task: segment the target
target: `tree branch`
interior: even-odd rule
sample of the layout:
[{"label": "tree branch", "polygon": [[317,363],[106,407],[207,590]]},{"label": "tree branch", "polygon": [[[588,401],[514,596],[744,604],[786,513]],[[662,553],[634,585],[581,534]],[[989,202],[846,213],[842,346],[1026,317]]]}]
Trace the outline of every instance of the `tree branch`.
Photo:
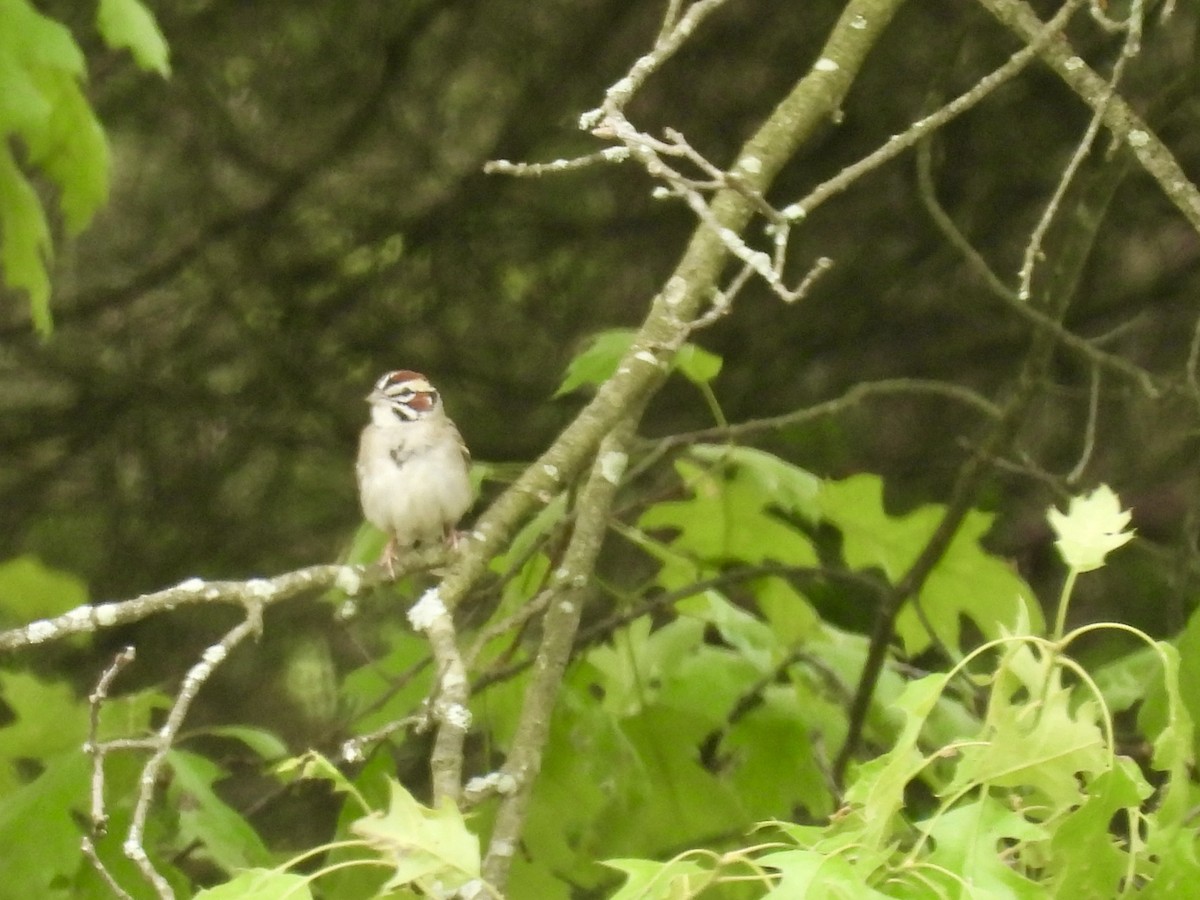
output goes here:
[{"label": "tree branch", "polygon": [[628,459],[627,454],[641,409],[631,412],[601,443],[599,452],[579,497],[577,522],[560,567],[555,571],[548,589],[552,595],[543,620],[543,637],[534,666],[534,673],[527,688],[512,744],[500,774],[509,778],[512,789],[501,801],[482,871],[486,882],[502,890],[522,831],[534,780],[539,772],[555,703],[572,650],[593,568],[607,529],[609,512]]},{"label": "tree branch", "polygon": [[[1065,37],[1038,47],[1039,57],[1101,117],[1105,126],[1121,141],[1127,144],[1144,169],[1159,185],[1162,191],[1179,210],[1196,231],[1200,234],[1200,192],[1180,166],[1173,154],[1124,98],[1112,91],[1109,81],[1098,74],[1077,54]],[[1029,44],[1045,25],[1024,0],[979,0],[980,4],[999,21]]]},{"label": "tree branch", "polygon": [[[94,632],[139,621],[157,613],[173,610],[181,606],[203,603],[225,603],[246,606],[259,603],[264,607],[306,593],[338,588],[352,596],[366,588],[392,580],[383,566],[324,564],[304,568],[269,578],[255,578],[243,581],[207,581],[192,577],[177,585],[124,601],[84,605],[50,619],[38,620],[18,628],[0,632],[0,652],[62,639],[72,635]],[[396,578],[438,567],[447,560],[444,548],[434,547],[414,551],[398,560],[393,567]]]}]

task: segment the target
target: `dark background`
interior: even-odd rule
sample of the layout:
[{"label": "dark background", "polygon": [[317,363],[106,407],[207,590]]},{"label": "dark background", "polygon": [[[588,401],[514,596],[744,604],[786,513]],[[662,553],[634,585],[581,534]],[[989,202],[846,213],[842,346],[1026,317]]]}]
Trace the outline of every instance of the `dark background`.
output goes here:
[{"label": "dark background", "polygon": [[[573,413],[579,398],[550,398],[588,333],[638,323],[695,224],[681,205],[651,199],[652,182],[630,163],[532,180],[481,173],[487,159],[550,160],[603,146],[577,129],[578,119],[652,42],[665,3],[623,0],[212,3],[153,4],[172,50],[173,78],[148,76],[90,36],[90,11],[50,2],[42,8],[71,25],[90,55],[90,94],[108,131],[115,161],[111,202],[82,237],[61,247],[54,271],[56,331],[47,343],[33,336],[21,298],[5,297],[0,322],[0,559],[27,552],[84,577],[97,598],[117,599],[193,576],[239,578],[337,558],[360,520],[351,467],[367,389],[382,370],[421,369],[439,385],[477,460],[517,462],[534,458]],[[905,154],[820,208],[793,237],[796,275],[822,254],[837,264],[807,299],[791,307],[754,287],[699,342],[727,360],[714,389],[731,422],[791,410],[829,397],[862,380],[906,375],[949,380],[1002,400],[1031,335],[1027,325],[996,301],[933,225],[918,196],[915,159]],[[1153,549],[1133,556],[1116,615],[1170,632],[1192,606],[1197,404],[1183,380],[1197,314],[1198,238],[1150,179],[1131,165],[1115,190],[1066,320],[1070,327],[1181,387],[1152,400],[1116,377],[1104,376],[1093,458],[1081,482],[1113,484]],[[1026,240],[1089,119],[1084,105],[1048,71],[1037,65],[936,136],[932,150],[937,196],[1006,283],[1014,285]],[[721,166],[811,63],[841,4],[735,0],[713,16],[639,96],[629,113],[648,132],[672,126]],[[973,83],[1019,46],[982,8],[948,1],[907,4],[870,56],[842,113],[779,177],[771,198],[785,205]],[[941,400],[887,397],[840,418],[766,437],[761,444],[824,476],[871,470],[885,474],[897,508],[941,500],[980,423]],[[1191,173],[1200,177],[1200,95],[1195,4],[1178,3],[1169,21],[1153,19],[1122,89]],[[1089,369],[1077,356],[1060,352],[1011,458],[1061,476],[1075,465],[1084,445]],[[1042,511],[1056,496],[1043,479],[1007,468],[979,501],[1005,514],[994,544],[1036,577],[1048,550]],[[696,391],[673,383],[650,406],[642,431],[659,436],[712,423]],[[1081,15],[1070,33],[1092,65],[1107,72],[1120,45]],[[1084,166],[1083,179],[1108,164],[1106,136]]]}]

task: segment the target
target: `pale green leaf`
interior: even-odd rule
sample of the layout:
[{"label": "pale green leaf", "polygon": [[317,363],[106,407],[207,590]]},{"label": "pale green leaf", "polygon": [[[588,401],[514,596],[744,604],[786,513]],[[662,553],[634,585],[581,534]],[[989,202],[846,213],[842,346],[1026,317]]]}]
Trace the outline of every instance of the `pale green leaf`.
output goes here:
[{"label": "pale green leaf", "polygon": [[50,115],[51,105],[38,89],[26,68],[21,64],[15,55],[5,51],[2,38],[0,40],[0,137],[13,132],[21,133],[31,131],[42,124]]},{"label": "pale green leaf", "polygon": [[460,810],[449,799],[436,809],[421,806],[398,781],[391,780],[391,799],[386,813],[373,812],[351,824],[351,831],[362,838],[395,869],[386,887],[391,888],[412,884],[425,889],[436,882],[442,892],[452,891],[479,877],[481,861],[478,837],[468,830]]},{"label": "pale green leaf", "polygon": [[5,24],[0,30],[0,55],[10,54],[26,67],[52,68],[77,76],[84,74],[85,64],[83,55],[68,28],[39,12],[26,0],[0,0],[0,22]]},{"label": "pale green leaf", "polygon": [[679,371],[689,380],[696,384],[703,384],[711,381],[719,374],[724,360],[719,356],[696,345],[688,343],[681,347],[675,359],[675,368]]},{"label": "pale green leaf", "polygon": [[1128,823],[1127,810],[1137,810],[1152,790],[1135,763],[1127,758],[1118,756],[1116,767],[1093,780],[1088,787],[1086,800],[1075,809],[1071,810],[1057,826],[1049,843],[1052,883],[1059,888],[1051,891],[1051,896],[1080,897],[1118,896],[1122,880],[1129,869],[1129,853],[1127,843],[1114,834],[1113,823]]},{"label": "pale green leaf", "polygon": [[308,879],[300,875],[263,868],[255,868],[240,872],[228,882],[201,891],[194,895],[194,900],[313,900],[308,884]]},{"label": "pale green leaf", "polygon": [[1046,829],[1030,821],[985,793],[959,805],[932,820],[927,827],[934,844],[933,850],[921,861],[930,865],[930,875],[936,867],[949,874],[943,883],[950,889],[964,881],[972,886],[971,897],[980,899],[1025,898],[1032,900],[1045,896],[1037,884],[1015,872],[1005,854],[1014,844],[1043,840],[1047,835]]},{"label": "pale green leaf", "polygon": [[69,233],[76,234],[84,228],[108,196],[110,159],[107,142],[102,128],[74,76],[65,72],[49,70],[35,75],[40,90],[52,104],[51,115],[43,127],[27,135],[29,161],[55,182],[59,190],[59,206]]},{"label": "pale green leaf", "polygon": [[626,874],[626,882],[616,893],[611,895],[611,900],[673,900],[673,898],[694,896],[702,887],[712,881],[713,873],[690,859],[676,859],[663,863],[638,859],[613,859],[603,861],[604,865]]},{"label": "pale green leaf", "polygon": [[74,575],[47,567],[35,556],[25,555],[0,563],[0,620],[14,624],[55,616],[88,602],[88,592],[86,584]]},{"label": "pale green leaf", "polygon": [[903,727],[889,750],[859,767],[845,793],[845,801],[854,812],[850,823],[858,828],[861,839],[869,847],[880,847],[886,844],[894,818],[899,815],[905,804],[905,790],[909,782],[926,767],[927,761],[916,745],[926,721],[936,705],[947,683],[944,675],[930,675],[907,684],[892,706],[904,716]]},{"label": "pale green leaf", "polygon": [[97,15],[97,27],[106,43],[114,49],[128,48],[142,69],[154,71],[166,78],[170,75],[169,49],[152,13],[138,0],[100,0]]},{"label": "pale green leaf", "polygon": [[1088,494],[1071,498],[1066,515],[1053,507],[1047,513],[1048,520],[1056,535],[1056,546],[1067,565],[1078,572],[1086,572],[1103,566],[1107,554],[1127,543],[1134,535],[1133,531],[1126,531],[1132,516],[1131,510],[1121,510],[1119,497],[1106,485],[1101,485]]},{"label": "pale green leaf", "polygon": [[1003,657],[993,681],[984,730],[979,739],[960,747],[961,758],[948,792],[972,785],[988,785],[1037,793],[1037,800],[1055,809],[1068,809],[1080,801],[1081,781],[1098,775],[1109,768],[1108,748],[1099,721],[1100,713],[1092,699],[1080,701],[1061,683],[1060,670],[1024,642],[1010,648]]}]

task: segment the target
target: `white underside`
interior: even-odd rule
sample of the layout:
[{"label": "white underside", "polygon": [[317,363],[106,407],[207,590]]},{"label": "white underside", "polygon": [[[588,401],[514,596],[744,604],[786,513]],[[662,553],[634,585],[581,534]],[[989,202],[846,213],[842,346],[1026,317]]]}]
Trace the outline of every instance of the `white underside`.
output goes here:
[{"label": "white underside", "polygon": [[[448,530],[453,528],[472,503],[472,493],[465,463],[456,440],[447,440],[445,433],[422,422],[409,422],[385,429],[370,425],[364,432],[357,471],[364,516],[376,527],[392,536],[400,547],[442,539]],[[391,451],[397,448],[403,462],[399,465],[392,459]]]}]

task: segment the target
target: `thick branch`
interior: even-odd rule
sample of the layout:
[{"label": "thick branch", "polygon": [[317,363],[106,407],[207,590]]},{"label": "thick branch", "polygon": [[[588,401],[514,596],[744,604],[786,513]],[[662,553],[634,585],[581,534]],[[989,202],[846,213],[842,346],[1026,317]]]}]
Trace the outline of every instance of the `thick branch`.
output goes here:
[{"label": "thick branch", "polygon": [[[569,483],[594,454],[600,442],[633,406],[640,404],[661,385],[674,355],[689,335],[690,326],[714,295],[729,252],[718,231],[703,225],[697,229],[674,272],[652,306],[631,347],[612,378],[607,381],[556,441],[479,520],[465,554],[449,570],[441,589],[442,600],[453,610],[485,571],[488,560],[501,549],[514,530],[538,503],[543,503]],[[764,194],[782,167],[817,129],[838,110],[861,65],[903,0],[851,0],[835,25],[816,63],[743,147],[732,170],[739,172],[740,186],[717,191],[710,206],[714,223],[722,230],[740,234],[758,209],[751,195]]]},{"label": "thick branch", "polygon": [[607,528],[609,513],[627,458],[638,416],[631,413],[601,444],[599,452],[579,499],[577,523],[560,567],[555,572],[549,588],[553,595],[543,620],[543,636],[512,743],[501,774],[510,777],[513,789],[500,804],[483,870],[485,881],[502,890],[520,837],[533,784],[540,767],[556,698],[572,651],[589,580]]}]

